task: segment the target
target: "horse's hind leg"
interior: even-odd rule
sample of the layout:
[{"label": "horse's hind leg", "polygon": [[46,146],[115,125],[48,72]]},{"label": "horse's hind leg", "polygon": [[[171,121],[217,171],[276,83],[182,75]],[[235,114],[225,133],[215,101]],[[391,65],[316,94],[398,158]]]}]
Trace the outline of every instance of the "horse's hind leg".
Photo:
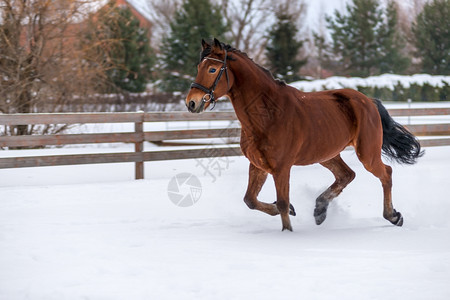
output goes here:
[{"label": "horse's hind leg", "polygon": [[270,204],[258,201],[257,197],[263,186],[267,178],[268,173],[256,167],[252,164],[250,164],[249,175],[249,179],[247,191],[244,198],[244,201],[250,209],[254,209],[259,210],[273,216],[280,214],[275,204]]},{"label": "horse's hind leg", "polygon": [[380,179],[383,188],[384,202],[383,217],[389,221],[393,224],[397,226],[403,226],[403,218],[400,212],[398,212],[393,208],[391,191],[392,187],[392,168],[389,166],[384,164],[381,159],[381,146],[375,148],[378,150],[373,153],[369,153],[363,146],[362,148],[360,144],[357,149],[357,154],[360,160],[363,164],[365,168],[375,176]]},{"label": "horse's hind leg", "polygon": [[335,182],[324,192],[316,199],[316,204],[314,212],[315,221],[318,226],[326,219],[327,209],[330,202],[341,193],[344,188],[355,178],[355,174],[342,159],[339,154],[337,156],[325,162],[321,163],[321,165],[327,168],[334,174],[335,178]]}]

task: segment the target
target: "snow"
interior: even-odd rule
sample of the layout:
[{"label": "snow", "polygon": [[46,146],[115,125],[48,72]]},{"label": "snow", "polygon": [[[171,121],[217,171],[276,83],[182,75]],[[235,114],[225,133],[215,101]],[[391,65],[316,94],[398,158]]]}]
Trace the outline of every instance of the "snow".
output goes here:
[{"label": "snow", "polygon": [[[246,188],[248,161],[242,157],[230,158],[229,167],[216,174],[216,181],[193,160],[145,163],[145,180],[133,181],[133,164],[121,164],[50,167],[0,170],[0,299],[250,299],[277,299],[283,297],[313,299],[450,299],[450,229],[448,191],[448,171],[450,167],[450,147],[426,148],[426,155],[414,166],[393,165],[393,199],[395,207],[404,214],[405,224],[401,228],[393,226],[382,218],[382,194],[380,182],[362,168],[353,151],[344,151],[343,158],[357,174],[355,181],[330,205],[328,218],[322,226],[316,226],[312,215],[315,199],[333,180],[330,172],[318,165],[292,168],[291,201],[299,214],[291,219],[295,232],[281,232],[280,218],[249,210],[242,200]],[[168,184],[175,175],[185,172],[195,174],[203,184],[200,200],[192,207],[177,207],[169,199]],[[260,200],[270,202],[276,200],[273,180],[269,179],[261,192]],[[46,149],[48,155],[66,149]]]},{"label": "snow", "polygon": [[143,16],[148,20],[153,20],[152,15],[153,11],[151,7],[151,5],[149,1],[135,0],[127,0],[127,2]]},{"label": "snow", "polygon": [[[248,162],[243,156],[214,161],[220,166],[204,169],[205,160],[177,160],[145,163],[145,180],[134,181],[134,165],[130,163],[7,169],[0,169],[0,299],[109,299],[271,299],[288,298],[323,299],[450,299],[450,245],[449,192],[450,146],[427,148],[425,155],[413,166],[393,165],[393,201],[395,208],[404,215],[404,227],[395,227],[382,218],[382,191],[380,182],[364,169],[353,151],[344,151],[342,157],[356,173],[356,178],[329,207],[327,220],[320,226],[315,225],[313,215],[314,199],[334,181],[331,173],[319,165],[292,168],[290,196],[298,216],[290,218],[295,232],[281,232],[280,218],[249,210],[242,200],[247,187]],[[189,207],[179,207],[172,203],[169,191],[174,177],[182,173],[193,174],[202,182],[198,202]],[[0,157],[17,156],[133,151],[133,145],[114,144],[46,149],[0,151]],[[170,130],[186,128],[212,128],[230,126],[228,122],[202,122],[147,123],[144,130]],[[73,128],[71,132],[124,132],[133,130],[133,124],[94,124]],[[449,116],[396,118],[404,123],[449,123]],[[275,186],[270,176],[260,194],[260,201],[275,202]],[[450,107],[450,102],[434,103],[410,103],[410,107]],[[386,106],[390,108],[408,107],[408,104],[393,103]],[[144,150],[165,150],[160,148],[146,144]],[[181,194],[190,190],[185,186],[180,186]]]},{"label": "snow", "polygon": [[443,87],[445,84],[450,85],[450,76],[422,74],[407,75],[385,74],[375,76],[371,76],[366,78],[354,77],[348,77],[334,76],[324,79],[309,81],[300,81],[289,84],[300,90],[307,92],[346,88],[358,89],[358,87],[369,87],[388,88],[394,91],[394,87],[399,84],[408,89],[412,84],[421,85],[427,84],[436,87]]}]

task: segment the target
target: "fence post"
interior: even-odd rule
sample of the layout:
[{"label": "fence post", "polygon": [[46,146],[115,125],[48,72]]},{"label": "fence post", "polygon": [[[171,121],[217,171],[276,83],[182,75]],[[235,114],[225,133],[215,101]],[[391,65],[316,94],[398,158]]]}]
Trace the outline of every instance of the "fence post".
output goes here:
[{"label": "fence post", "polygon": [[139,141],[135,143],[135,152],[141,154],[140,156],[140,160],[136,162],[135,163],[135,179],[144,179],[144,166],[143,157],[142,153],[143,153],[144,140],[143,125],[144,117],[144,113],[143,111],[139,111],[139,117],[140,121],[139,122],[135,122],[135,133],[138,133],[140,137]]}]

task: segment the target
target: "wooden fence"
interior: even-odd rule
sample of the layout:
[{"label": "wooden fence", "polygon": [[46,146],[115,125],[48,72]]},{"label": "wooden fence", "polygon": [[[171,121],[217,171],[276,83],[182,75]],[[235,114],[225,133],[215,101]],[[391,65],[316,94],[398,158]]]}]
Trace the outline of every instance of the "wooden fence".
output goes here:
[{"label": "wooden fence", "polygon": [[[233,145],[210,146],[198,149],[167,150],[157,151],[144,151],[144,142],[158,142],[170,140],[178,140],[212,138],[220,138],[224,139],[240,137],[240,128],[200,129],[173,130],[167,131],[143,131],[144,122],[199,121],[217,121],[221,120],[232,121],[236,120],[235,112],[208,112],[201,114],[182,113],[178,112],[170,113],[150,113],[138,112],[134,113],[74,113],[52,114],[0,114],[0,125],[10,126],[36,124],[73,124],[96,123],[134,123],[134,132],[118,133],[64,134],[48,135],[16,136],[0,136],[0,147],[36,147],[50,145],[57,145],[103,143],[135,143],[135,152],[65,155],[14,157],[0,158],[0,169],[9,168],[88,164],[129,162],[135,162],[135,179],[144,179],[144,162],[149,161],[167,160],[241,155],[240,146]],[[450,124],[426,124],[422,125],[405,125],[408,129],[418,136],[450,136]],[[389,109],[391,116],[413,116],[450,115],[450,108],[429,108],[427,109]],[[450,137],[421,140],[422,147],[450,145]]]}]

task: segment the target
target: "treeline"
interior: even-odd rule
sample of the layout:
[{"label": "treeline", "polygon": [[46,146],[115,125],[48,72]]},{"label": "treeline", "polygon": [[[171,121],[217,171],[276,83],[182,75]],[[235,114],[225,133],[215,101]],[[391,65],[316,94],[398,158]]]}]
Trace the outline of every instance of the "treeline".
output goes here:
[{"label": "treeline", "polygon": [[[306,6],[300,1],[277,1],[272,4],[270,13],[265,16],[266,22],[273,23],[260,38],[260,49],[249,46],[240,49],[250,51],[249,55],[270,69],[275,77],[290,82],[310,77],[317,78],[333,75],[366,77],[386,73],[406,74],[421,73],[448,75],[450,70],[450,0],[434,0],[426,2],[414,18],[410,20],[394,1],[362,0],[354,0],[347,4],[345,11],[337,11],[325,17],[325,28],[312,28],[309,35],[301,21],[304,17]],[[170,29],[162,40],[160,60],[155,70],[161,80],[161,88],[166,91],[185,90],[195,74],[195,67],[198,59],[199,37],[216,37],[239,47],[238,34],[234,34],[239,26],[245,23],[230,19],[226,13],[227,5],[216,5],[208,0],[186,0],[181,3],[169,25]],[[241,1],[248,4],[255,1]]]},{"label": "treeline", "polygon": [[[164,95],[158,98],[168,102],[177,98],[176,94],[187,90],[196,73],[201,39],[217,38],[249,54],[254,60],[270,69],[277,78],[290,82],[310,77],[319,78],[330,75],[365,76],[387,73],[409,74],[421,72],[432,74],[450,74],[450,0],[429,0],[409,20],[393,0],[384,5],[375,0],[352,0],[344,11],[325,16],[324,26],[308,30],[303,22],[307,6],[306,1],[290,0],[146,0],[154,15],[147,26],[136,17],[127,5],[116,6],[117,1],[111,1],[105,5],[97,0],[36,0],[30,1],[0,0],[0,113],[24,113],[40,111],[43,106],[48,111],[64,111],[74,100],[82,106],[84,101],[95,101],[92,95],[133,93],[147,91]],[[17,134],[25,134],[30,128],[18,127]]]}]

